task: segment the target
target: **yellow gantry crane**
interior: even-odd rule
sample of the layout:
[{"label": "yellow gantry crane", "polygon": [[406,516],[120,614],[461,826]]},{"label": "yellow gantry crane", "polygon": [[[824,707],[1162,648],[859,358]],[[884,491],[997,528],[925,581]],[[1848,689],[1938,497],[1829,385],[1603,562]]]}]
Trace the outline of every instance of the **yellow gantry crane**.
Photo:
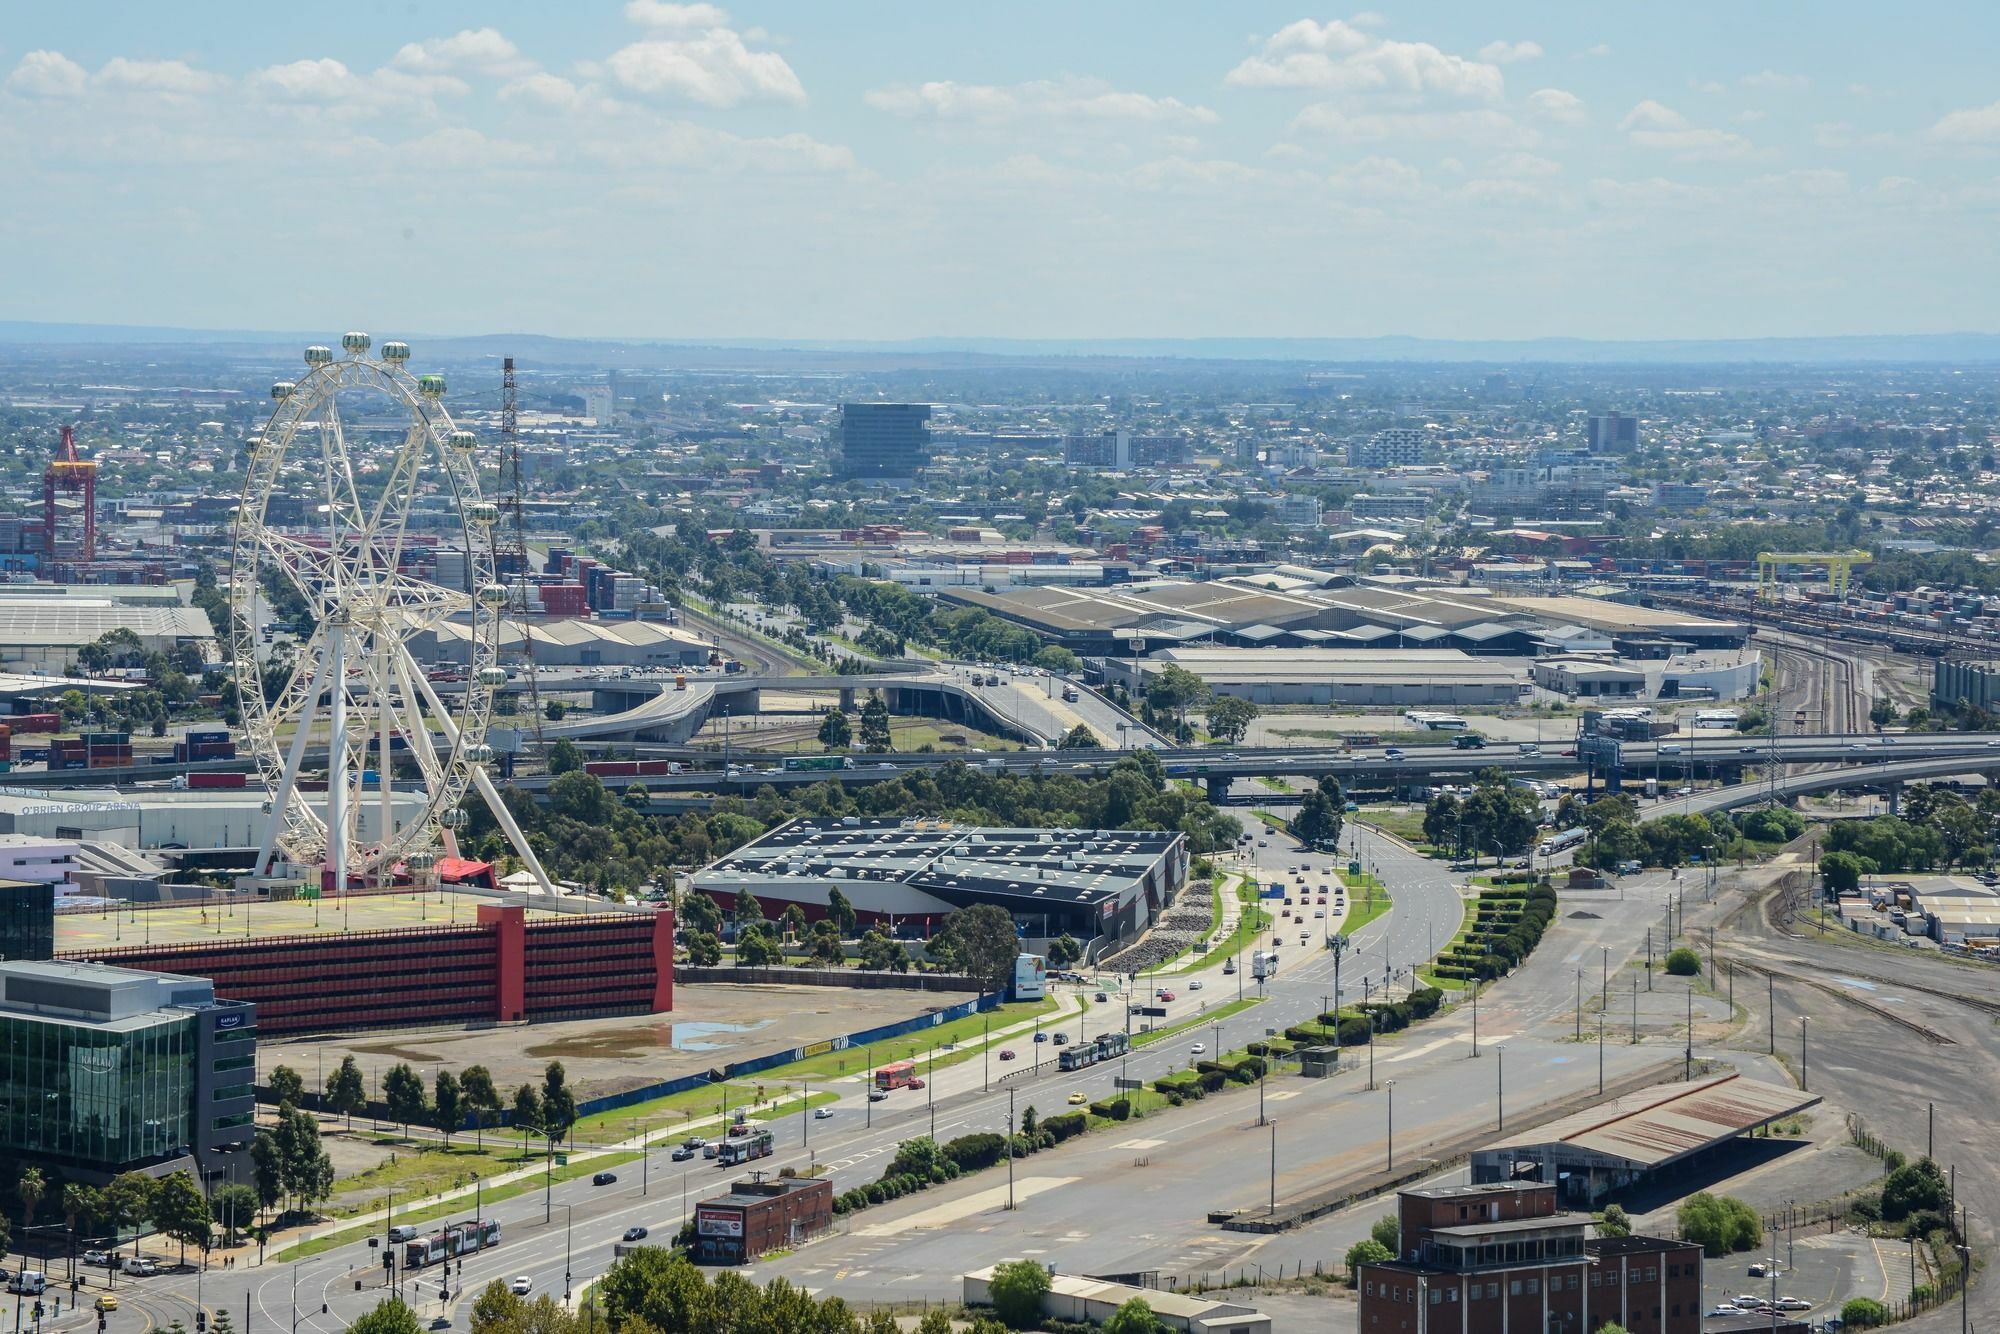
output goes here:
[{"label": "yellow gantry crane", "polygon": [[1757,554],[1760,596],[1765,600],[1776,600],[1779,569],[1789,565],[1807,565],[1821,567],[1827,569],[1829,590],[1839,599],[1844,600],[1848,593],[1852,567],[1873,562],[1869,551],[1857,549],[1848,552],[1762,553]]}]

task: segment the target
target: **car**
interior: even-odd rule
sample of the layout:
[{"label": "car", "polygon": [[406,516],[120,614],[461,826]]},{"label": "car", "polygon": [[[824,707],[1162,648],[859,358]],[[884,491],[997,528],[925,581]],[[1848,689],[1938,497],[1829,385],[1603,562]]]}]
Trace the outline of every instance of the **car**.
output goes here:
[{"label": "car", "polygon": [[1205,1044],[1200,1042],[1192,1043],[1189,1049],[1191,1055],[1202,1055],[1206,1052]]},{"label": "car", "polygon": [[1848,749],[1854,752],[1865,752],[1868,748],[1865,744],[1857,742],[1849,744]]},{"label": "car", "polygon": [[999,1059],[1003,1061],[1011,1061],[1016,1059],[1016,1054],[1012,1048],[1002,1048],[998,1053]]},{"label": "car", "polygon": [[1746,754],[1757,754],[1761,748],[1753,744],[1751,745],[1743,745],[1739,747],[1739,753]]},{"label": "car", "polygon": [[1234,961],[1232,960],[1225,963],[1223,973],[1225,976],[1235,974],[1237,970]]},{"label": "car", "polygon": [[1198,991],[1204,989],[1204,983],[1200,980],[1194,980],[1189,983],[1189,991]]},{"label": "car", "polygon": [[908,1081],[907,1087],[913,1090],[920,1090],[926,1087],[925,1082],[922,1078],[913,1078]]},{"label": "car", "polygon": [[1268,846],[1268,840],[1257,840],[1257,846],[1261,848]]},{"label": "car", "polygon": [[1896,738],[1888,735],[1882,735],[1879,739],[1880,745],[1891,745],[1896,744]]},{"label": "car", "polygon": [[153,1276],[158,1274],[159,1270],[157,1265],[153,1260],[139,1257],[127,1258],[123,1266],[124,1271],[129,1275],[142,1276]]},{"label": "car", "polygon": [[1050,1035],[1044,1032],[1037,1031],[1034,1035],[1034,1041],[1037,1043],[1044,1043],[1050,1041]]},{"label": "car", "polygon": [[1070,1093],[1067,1100],[1069,1105],[1076,1106],[1085,1105],[1088,1101],[1087,1095],[1080,1091]]},{"label": "car", "polygon": [[1220,757],[1225,761],[1236,761],[1241,759],[1240,754],[1233,752],[1227,752]]},{"label": "car", "polygon": [[889,1096],[888,1090],[880,1088],[870,1089],[867,1096],[869,1102],[875,1102],[886,1101]]},{"label": "car", "polygon": [[1162,989],[1157,994],[1157,998],[1163,1002],[1171,1002],[1177,999],[1176,995],[1171,989]]},{"label": "car", "polygon": [[602,1186],[616,1183],[618,1178],[615,1173],[606,1170],[593,1174],[592,1181],[593,1186]]},{"label": "car", "polygon": [[1108,994],[1103,991],[1097,991],[1094,995],[1094,1001],[1097,1003],[1104,1003],[1108,1002]]},{"label": "car", "polygon": [[1989,748],[2000,748],[2000,739],[1993,739],[1985,742],[1985,746]]},{"label": "car", "polygon": [[681,1162],[693,1159],[698,1151],[692,1147],[684,1144],[675,1147],[670,1154],[671,1161]]},{"label": "car", "polygon": [[1754,1293],[1739,1294],[1733,1298],[1734,1303],[1741,1308],[1752,1309],[1766,1302],[1766,1298]]},{"label": "car", "polygon": [[644,1226],[634,1226],[624,1230],[623,1241],[632,1242],[645,1239],[649,1234],[648,1228]]},{"label": "car", "polygon": [[525,1295],[531,1292],[533,1286],[531,1277],[524,1275],[518,1275],[511,1278],[509,1286],[511,1291],[517,1295]]},{"label": "car", "polygon": [[100,1313],[116,1312],[119,1308],[119,1300],[115,1295],[108,1293],[98,1295],[93,1304],[94,1310]]},{"label": "car", "polygon": [[1756,1278],[1776,1277],[1782,1275],[1782,1270],[1774,1264],[1766,1262],[1754,1262],[1748,1268],[1748,1276]]},{"label": "car", "polygon": [[875,767],[879,770],[893,770],[898,766],[889,762],[880,762]]},{"label": "car", "polygon": [[1388,761],[1402,761],[1405,757],[1404,752],[1399,748],[1392,747],[1384,749],[1383,758]]},{"label": "car", "polygon": [[92,1249],[84,1251],[82,1259],[84,1264],[98,1266],[110,1266],[115,1264],[115,1257],[110,1253],[102,1250]]},{"label": "car", "polygon": [[683,1142],[684,1146],[698,1151],[708,1146],[709,1142],[706,1138],[698,1135],[690,1135]]},{"label": "car", "polygon": [[1059,1046],[1066,1045],[1068,1041],[1067,1034],[1059,1032],[1053,1035],[1053,1041],[1054,1045]]},{"label": "car", "polygon": [[420,1234],[420,1229],[412,1225],[403,1224],[390,1227],[387,1233],[387,1240],[393,1244],[403,1243],[417,1238]]},{"label": "car", "polygon": [[1742,1316],[1746,1313],[1740,1308],[1733,1305],[1723,1304],[1710,1309],[1707,1313],[1707,1318],[1725,1318]]},{"label": "car", "polygon": [[1793,1297],[1781,1297],[1774,1304],[1777,1310],[1794,1312],[1812,1309],[1812,1303],[1804,1299]]}]

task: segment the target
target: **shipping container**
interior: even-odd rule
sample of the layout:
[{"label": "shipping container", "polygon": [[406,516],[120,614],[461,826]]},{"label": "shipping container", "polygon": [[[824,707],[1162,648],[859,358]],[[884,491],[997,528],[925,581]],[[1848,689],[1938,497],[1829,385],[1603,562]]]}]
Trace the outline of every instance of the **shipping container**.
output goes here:
[{"label": "shipping container", "polygon": [[61,718],[59,714],[52,713],[15,715],[10,721],[15,731],[34,733],[55,733],[61,730]]}]

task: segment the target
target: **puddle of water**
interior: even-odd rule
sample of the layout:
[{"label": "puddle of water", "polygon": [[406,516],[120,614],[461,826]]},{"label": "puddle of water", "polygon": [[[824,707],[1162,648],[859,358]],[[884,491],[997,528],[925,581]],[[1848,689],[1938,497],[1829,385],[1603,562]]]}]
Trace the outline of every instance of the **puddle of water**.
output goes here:
[{"label": "puddle of water", "polygon": [[755,1032],[773,1021],[766,1019],[753,1024],[734,1024],[715,1022],[692,1022],[672,1025],[670,1045],[677,1049],[695,1051],[717,1050],[728,1044],[704,1040],[716,1036]]},{"label": "puddle of water", "polygon": [[718,1050],[729,1044],[710,1040],[727,1035],[756,1032],[775,1021],[766,1018],[750,1025],[714,1022],[646,1023],[619,1029],[602,1029],[538,1044],[527,1049],[526,1054],[536,1059],[641,1057],[648,1053],[669,1048],[682,1051],[703,1052]]},{"label": "puddle of water", "polygon": [[1832,980],[1842,985],[1869,992],[1874,992],[1878,990],[1876,985],[1868,981],[1842,976],[1838,976]]}]

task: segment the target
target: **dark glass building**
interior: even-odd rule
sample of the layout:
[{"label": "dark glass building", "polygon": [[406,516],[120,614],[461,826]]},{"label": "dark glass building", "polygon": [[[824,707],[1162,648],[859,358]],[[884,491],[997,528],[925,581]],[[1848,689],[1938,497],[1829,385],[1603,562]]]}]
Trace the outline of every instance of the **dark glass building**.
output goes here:
[{"label": "dark glass building", "polygon": [[929,463],[931,434],[927,424],[931,411],[929,404],[889,403],[843,403],[837,434],[839,450],[838,472],[844,477],[905,479],[913,477]]},{"label": "dark glass building", "polygon": [[11,962],[0,964],[0,1161],[55,1166],[72,1179],[102,1181],[131,1169],[161,1174],[186,1167],[209,1185],[242,1178],[248,1171],[248,1144],[254,1133],[255,1006],[217,1000],[207,979],[135,971],[91,963]]},{"label": "dark glass building", "polygon": [[54,951],[54,911],[55,889],[54,884],[0,880],[0,961],[44,961],[52,958]]}]

